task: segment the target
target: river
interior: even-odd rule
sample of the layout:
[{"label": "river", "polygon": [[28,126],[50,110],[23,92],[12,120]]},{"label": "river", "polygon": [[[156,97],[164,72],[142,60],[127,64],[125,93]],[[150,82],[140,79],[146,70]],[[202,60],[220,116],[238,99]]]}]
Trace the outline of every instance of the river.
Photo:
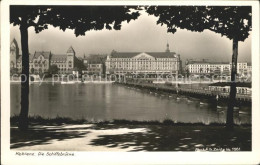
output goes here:
[{"label": "river", "polygon": [[[209,123],[214,122],[223,123],[226,119],[226,109],[225,105],[220,105],[224,108],[217,108],[216,105],[212,105],[204,100],[203,99],[204,105],[200,105],[201,100],[193,98],[180,97],[178,100],[175,95],[170,96],[163,94],[164,95],[147,92],[144,92],[140,90],[112,84],[59,84],[43,83],[42,85],[34,84],[30,85],[30,94],[29,99],[30,103],[29,108],[29,116],[41,116],[46,118],[65,117],[69,117],[75,119],[86,119],[90,121],[96,121],[117,119],[138,120],[159,120],[170,119],[177,122],[182,122],[189,123],[198,122]],[[20,111],[20,84],[11,84],[11,115],[18,115]],[[235,123],[251,123],[251,107],[242,107],[238,110],[243,113],[235,112],[234,117]]]}]

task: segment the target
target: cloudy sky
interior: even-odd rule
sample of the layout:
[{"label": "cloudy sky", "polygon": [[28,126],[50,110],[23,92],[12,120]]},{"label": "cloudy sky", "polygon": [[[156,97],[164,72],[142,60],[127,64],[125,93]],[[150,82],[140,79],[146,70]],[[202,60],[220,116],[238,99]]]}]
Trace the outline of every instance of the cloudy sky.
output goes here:
[{"label": "cloudy sky", "polygon": [[[178,30],[175,34],[167,33],[167,29],[166,26],[161,26],[156,24],[157,17],[149,16],[145,13],[141,13],[143,14],[136,20],[130,22],[129,24],[125,23],[124,22],[120,31],[111,30],[93,31],[89,31],[83,36],[76,37],[71,29],[64,32],[49,25],[49,29],[43,31],[38,34],[35,33],[33,28],[29,28],[29,49],[30,53],[34,53],[36,51],[50,51],[55,54],[65,54],[67,50],[72,45],[76,52],[76,56],[80,56],[92,54],[109,54],[112,50],[128,52],[160,52],[165,51],[167,42],[168,40],[171,51],[180,54],[183,61],[187,59],[194,58],[202,59],[203,58],[219,61],[231,61],[232,49],[232,41],[218,34],[209,31],[205,31],[201,33],[184,30]],[[251,62],[251,35],[243,42],[239,42],[239,56],[238,61],[244,61]],[[11,39],[16,38],[20,47],[20,37],[19,28],[11,26]]]}]

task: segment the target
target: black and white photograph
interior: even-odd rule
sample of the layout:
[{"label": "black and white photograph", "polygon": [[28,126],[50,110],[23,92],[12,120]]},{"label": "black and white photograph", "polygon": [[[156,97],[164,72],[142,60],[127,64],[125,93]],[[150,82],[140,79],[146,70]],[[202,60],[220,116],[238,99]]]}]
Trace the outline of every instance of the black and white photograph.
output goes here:
[{"label": "black and white photograph", "polygon": [[[234,3],[205,1],[201,3],[149,3],[145,1],[141,3],[106,2],[100,3],[91,2],[74,3],[70,1],[47,3],[6,3],[1,6],[1,22],[5,22],[2,27],[1,40],[1,133],[3,164],[18,164],[20,159],[33,162],[51,159],[58,159],[48,164],[68,164],[64,159],[82,160],[77,164],[84,164],[89,154],[94,154],[90,162],[116,164],[118,159],[121,164],[132,162],[136,164],[151,164],[154,158],[154,164],[166,164],[170,162],[185,163],[216,164],[230,163],[237,164],[260,163],[256,155],[259,154],[259,122],[259,33],[259,4],[255,1]],[[185,160],[197,157],[191,154],[210,154],[201,160]],[[128,156],[124,163],[122,153],[137,154],[137,158]],[[138,160],[143,153],[152,160]],[[230,156],[217,157],[212,154],[233,154]],[[167,155],[167,160],[161,160],[159,154]],[[243,159],[235,154],[247,154]],[[57,161],[64,158],[63,163]]]}]

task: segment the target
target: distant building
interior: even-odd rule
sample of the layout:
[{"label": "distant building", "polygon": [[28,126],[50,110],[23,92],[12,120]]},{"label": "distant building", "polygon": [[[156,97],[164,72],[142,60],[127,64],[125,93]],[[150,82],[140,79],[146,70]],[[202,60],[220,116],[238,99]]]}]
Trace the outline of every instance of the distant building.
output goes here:
[{"label": "distant building", "polygon": [[11,43],[10,48],[10,68],[12,69],[17,68],[17,60],[19,57],[19,49],[17,41],[14,39],[13,40]]},{"label": "distant building", "polygon": [[[200,60],[195,60],[189,59],[191,60],[187,60],[186,63],[185,70],[189,72],[190,75],[197,75],[201,74],[205,75],[209,74],[220,75],[230,76],[231,72],[231,63],[229,62],[212,62],[208,60],[204,59]],[[237,68],[237,74],[241,75],[245,73],[251,74],[248,72],[251,72],[249,65],[246,64],[249,64],[244,62],[242,63],[238,63]]]},{"label": "distant building", "polygon": [[105,75],[105,69],[106,71],[105,63],[107,56],[108,55],[92,54],[87,57],[84,57],[84,65],[86,66],[87,70],[87,71],[84,72],[91,75],[101,75],[99,76]]},{"label": "distant building", "polygon": [[[57,66],[59,71],[58,72],[63,74],[68,73],[72,73],[72,72],[76,66],[77,67],[81,60],[78,59],[74,50],[71,45],[67,51],[66,54],[54,54],[50,51],[35,51],[34,54],[29,54],[29,61],[30,73],[36,73],[34,74],[44,73],[49,71],[50,66],[55,65]],[[22,68],[22,55],[19,55],[19,48],[16,40],[14,38],[13,40],[10,49],[10,65],[11,69],[13,68],[17,68],[17,72],[21,74]]]},{"label": "distant building", "polygon": [[107,56],[106,65],[106,74],[110,75],[111,74],[145,74],[145,75],[150,77],[154,77],[158,74],[167,75],[171,74],[172,75],[178,75],[180,72],[181,68],[181,64],[180,55],[175,53],[176,52],[170,52],[169,48],[169,44],[167,44],[167,48],[165,52],[118,52],[113,50],[111,54]]}]

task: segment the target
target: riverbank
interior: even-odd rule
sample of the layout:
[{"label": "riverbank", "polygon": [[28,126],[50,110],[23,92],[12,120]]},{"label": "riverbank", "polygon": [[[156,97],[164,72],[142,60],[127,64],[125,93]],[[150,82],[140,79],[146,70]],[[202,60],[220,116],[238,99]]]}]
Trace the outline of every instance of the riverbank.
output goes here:
[{"label": "riverbank", "polygon": [[90,122],[82,120],[74,120],[67,118],[45,119],[39,117],[31,118],[29,119],[31,124],[29,130],[26,132],[19,131],[17,124],[17,118],[13,117],[11,120],[11,149],[20,150],[47,150],[70,151],[251,151],[251,125],[235,125],[232,131],[226,129],[224,125],[215,123],[207,125],[200,123],[176,123],[166,118],[163,122],[155,121],[136,121],[120,120],[97,122]]}]

